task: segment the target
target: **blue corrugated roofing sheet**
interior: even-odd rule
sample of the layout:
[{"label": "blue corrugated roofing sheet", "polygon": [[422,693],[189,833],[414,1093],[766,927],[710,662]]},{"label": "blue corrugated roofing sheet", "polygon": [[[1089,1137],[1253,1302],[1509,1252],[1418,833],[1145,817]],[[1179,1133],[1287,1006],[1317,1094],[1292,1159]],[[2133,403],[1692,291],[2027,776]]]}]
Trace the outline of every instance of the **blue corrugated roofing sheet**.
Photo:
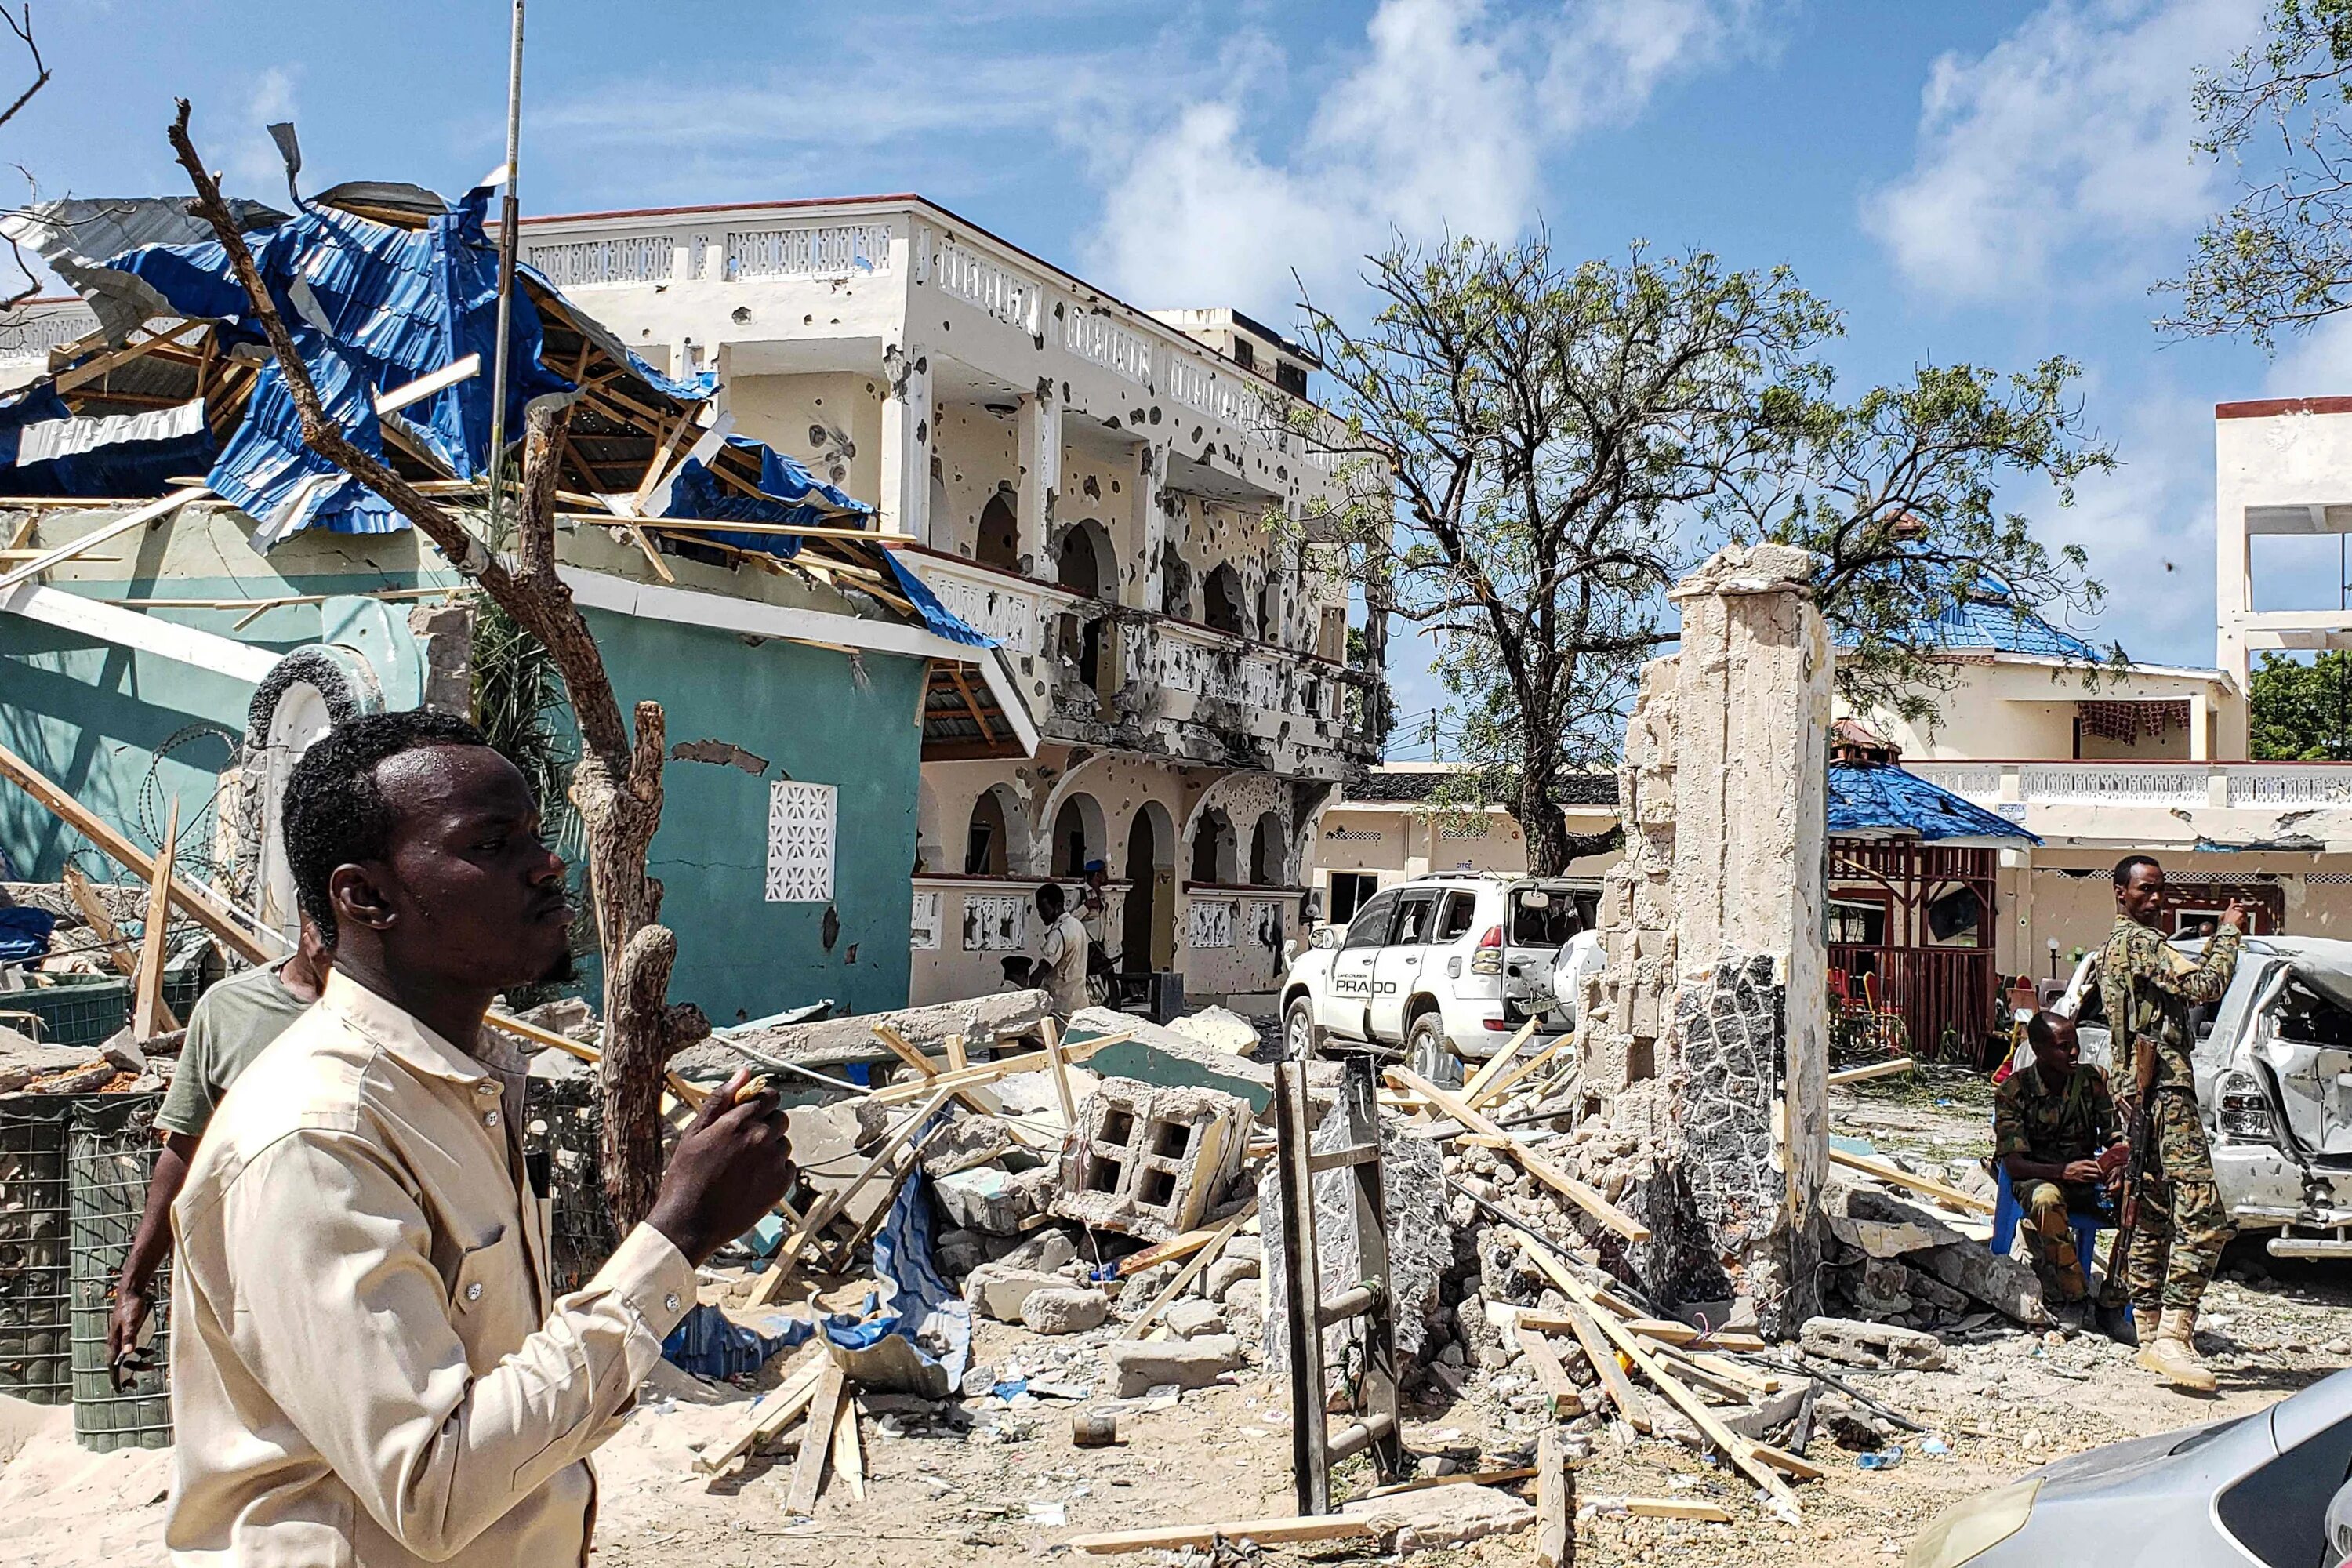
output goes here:
[{"label": "blue corrugated roofing sheet", "polygon": [[1915,837],[1926,842],[1956,838],[2002,838],[2039,845],[2040,837],[2017,825],[1892,763],[1832,763],[1828,769],[1828,832],[1834,837]]},{"label": "blue corrugated roofing sheet", "polygon": [[1982,586],[1965,595],[1952,595],[1938,614],[1914,623],[1905,637],[1913,647],[1978,650],[2095,662],[2103,661],[2107,654],[2084,638],[2062,629],[2014,599]]}]

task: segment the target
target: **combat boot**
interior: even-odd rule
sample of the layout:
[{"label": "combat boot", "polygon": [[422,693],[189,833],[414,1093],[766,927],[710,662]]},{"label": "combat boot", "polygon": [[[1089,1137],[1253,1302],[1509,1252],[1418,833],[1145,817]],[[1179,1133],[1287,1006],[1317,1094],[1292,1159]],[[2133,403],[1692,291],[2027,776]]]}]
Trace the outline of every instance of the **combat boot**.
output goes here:
[{"label": "combat boot", "polygon": [[2212,1373],[2198,1360],[2191,1340],[2195,1314],[2190,1310],[2169,1309],[2164,1310],[2152,1340],[2143,1332],[2141,1347],[2136,1358],[2138,1364],[2175,1386],[2200,1393],[2213,1393],[2218,1385]]}]

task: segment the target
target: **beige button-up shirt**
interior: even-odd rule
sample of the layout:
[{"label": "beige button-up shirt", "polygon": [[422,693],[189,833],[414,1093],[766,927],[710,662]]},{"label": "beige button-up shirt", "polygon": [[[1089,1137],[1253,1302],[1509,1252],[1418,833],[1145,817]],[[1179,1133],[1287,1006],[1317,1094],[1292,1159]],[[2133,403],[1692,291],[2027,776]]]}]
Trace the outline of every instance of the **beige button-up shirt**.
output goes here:
[{"label": "beige button-up shirt", "polygon": [[509,1094],[519,1060],[490,1036],[469,1056],[383,998],[334,972],[320,1000],[236,1080],[206,1132],[173,1214],[177,1253],[172,1314],[175,1476],[165,1540],[175,1563],[263,1568],[452,1563],[554,1568],[584,1562],[595,1492],[585,1457],[615,1430],[667,1336],[694,1303],[695,1272],[667,1237],[639,1225],[586,1288],[551,1303],[547,1226],[524,1170]]}]

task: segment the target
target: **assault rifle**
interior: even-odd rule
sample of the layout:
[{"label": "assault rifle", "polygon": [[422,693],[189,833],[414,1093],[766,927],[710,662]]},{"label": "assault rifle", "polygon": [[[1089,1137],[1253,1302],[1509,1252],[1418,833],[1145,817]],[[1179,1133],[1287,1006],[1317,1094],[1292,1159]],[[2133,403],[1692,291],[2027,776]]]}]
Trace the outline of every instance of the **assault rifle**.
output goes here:
[{"label": "assault rifle", "polygon": [[2116,1205],[2117,1227],[2106,1261],[2107,1293],[2114,1294],[2126,1279],[2127,1255],[2138,1221],[2138,1210],[2147,1179],[2157,1173],[2151,1103],[2157,1068],[2156,1044],[2152,1037],[2134,1033],[2133,988],[2128,982],[2120,1017],[2110,1013],[2110,1027],[2129,1041],[2133,1063],[2133,1089],[2127,1129],[2128,1151]]}]

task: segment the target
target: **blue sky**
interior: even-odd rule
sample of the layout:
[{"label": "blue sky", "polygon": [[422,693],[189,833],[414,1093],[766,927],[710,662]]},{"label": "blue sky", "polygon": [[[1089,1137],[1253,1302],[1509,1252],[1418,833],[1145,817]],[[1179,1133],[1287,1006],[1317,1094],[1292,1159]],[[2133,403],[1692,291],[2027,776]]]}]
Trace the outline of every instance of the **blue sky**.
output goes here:
[{"label": "blue sky", "polygon": [[[2115,598],[2095,628],[2147,659],[2212,662],[2211,405],[2234,398],[2352,392],[2352,325],[2286,344],[2275,362],[2240,343],[2167,342],[2151,330],[2153,280],[2179,271],[2201,218],[2226,203],[2234,175],[2191,154],[2190,73],[2255,36],[2259,0],[1380,0],[1356,4],[1116,0],[873,0],[857,7],[538,0],[532,8],[521,194],[530,212],[915,189],[1144,306],[1235,303],[1276,323],[1292,320],[1294,268],[1318,295],[1346,300],[1360,256],[1391,233],[1514,233],[1540,218],[1568,255],[1702,245],[1740,267],[1786,262],[1849,319],[1834,357],[1850,386],[1901,377],[1925,360],[2018,367],[2059,352],[2083,362],[2087,416],[2123,459],[2065,510],[2039,492],[2015,496],[2049,540],[2083,542]],[[80,0],[35,8],[55,82],[6,132],[5,156],[35,172],[44,195],[107,195],[180,189],[163,135],[175,94],[195,100],[198,139],[237,191],[283,194],[262,123],[297,121],[310,188],[364,174],[461,190],[501,159],[506,7],[493,0],[370,6]],[[1426,679],[1405,668],[1402,706],[1428,706]]]}]

